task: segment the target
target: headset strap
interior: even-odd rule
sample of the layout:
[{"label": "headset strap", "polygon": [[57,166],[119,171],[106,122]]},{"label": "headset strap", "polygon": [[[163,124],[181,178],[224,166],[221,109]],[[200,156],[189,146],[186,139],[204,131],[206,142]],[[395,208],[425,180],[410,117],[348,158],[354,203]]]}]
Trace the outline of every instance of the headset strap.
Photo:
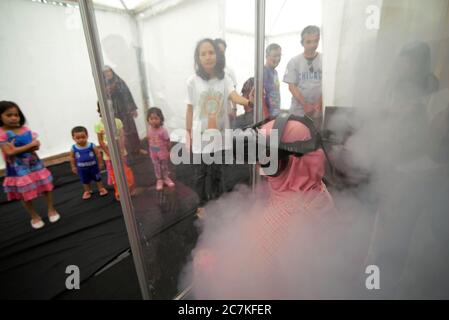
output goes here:
[{"label": "headset strap", "polygon": [[[275,119],[272,129],[278,129],[278,145],[279,149],[287,151],[296,155],[301,156],[307,153],[315,151],[321,147],[327,160],[331,172],[331,176],[334,176],[334,169],[330,160],[322,139],[321,135],[317,129],[312,119],[306,115],[303,117],[293,115],[285,112],[286,113],[281,113],[276,117],[271,116],[251,126],[252,129],[259,129],[259,127]],[[298,121],[305,125],[310,131],[311,135],[311,139],[304,141],[298,141],[291,143],[282,143],[281,141],[285,126],[289,120],[293,120]],[[269,135],[266,142],[269,146]]]},{"label": "headset strap", "polygon": [[282,113],[277,116],[273,125],[272,130],[278,130],[278,144],[276,145],[280,146],[281,144],[281,139],[283,135],[285,127],[287,123],[291,116],[291,114],[286,113]]}]

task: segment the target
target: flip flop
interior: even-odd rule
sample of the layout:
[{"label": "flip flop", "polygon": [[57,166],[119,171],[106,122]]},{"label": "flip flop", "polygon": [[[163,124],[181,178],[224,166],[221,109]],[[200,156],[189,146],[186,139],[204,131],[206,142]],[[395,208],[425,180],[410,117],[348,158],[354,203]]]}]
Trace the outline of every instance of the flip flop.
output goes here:
[{"label": "flip flop", "polygon": [[91,198],[91,192],[89,191],[85,191],[83,194],[82,198],[83,200],[87,200],[87,199]]},{"label": "flip flop", "polygon": [[104,188],[100,189],[99,192],[100,196],[106,196],[108,193],[108,191]]}]

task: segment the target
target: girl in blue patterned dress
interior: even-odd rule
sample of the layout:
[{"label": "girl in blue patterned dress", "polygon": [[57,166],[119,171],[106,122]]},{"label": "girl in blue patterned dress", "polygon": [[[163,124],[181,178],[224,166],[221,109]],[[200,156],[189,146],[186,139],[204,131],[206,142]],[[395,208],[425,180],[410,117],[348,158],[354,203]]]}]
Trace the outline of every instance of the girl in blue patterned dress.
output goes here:
[{"label": "girl in blue patterned dress", "polygon": [[37,139],[37,134],[25,126],[26,119],[19,107],[16,103],[8,101],[0,101],[0,147],[2,151],[6,165],[6,174],[3,185],[9,201],[16,200],[21,200],[24,206],[31,218],[31,224],[33,228],[38,229],[44,226],[43,220],[33,207],[32,200],[43,194],[48,207],[48,215],[50,222],[55,222],[59,220],[60,216],[54,207],[52,195],[53,186],[51,173],[46,169],[36,153],[41,143]]}]

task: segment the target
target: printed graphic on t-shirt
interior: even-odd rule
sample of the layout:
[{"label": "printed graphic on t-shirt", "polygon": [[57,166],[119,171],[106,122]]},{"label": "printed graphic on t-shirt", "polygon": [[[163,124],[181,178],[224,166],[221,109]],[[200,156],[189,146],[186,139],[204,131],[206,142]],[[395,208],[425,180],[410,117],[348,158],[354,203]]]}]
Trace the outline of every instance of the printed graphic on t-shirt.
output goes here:
[{"label": "printed graphic on t-shirt", "polygon": [[201,110],[201,117],[208,120],[207,129],[219,129],[219,121],[223,116],[224,109],[223,106],[223,93],[210,88],[201,94],[199,103]]},{"label": "printed graphic on t-shirt", "polygon": [[[75,157],[78,159],[82,157],[81,156],[80,152],[76,151],[75,153]],[[88,154],[89,157],[93,158],[95,156],[93,152],[91,150]]]},{"label": "printed graphic on t-shirt", "polygon": [[313,80],[321,81],[322,79],[322,71],[320,70],[312,72],[310,71],[301,72],[299,75],[299,77],[300,81],[304,81]]},{"label": "printed graphic on t-shirt", "polygon": [[150,136],[149,137],[150,148],[152,152],[158,152],[160,151],[161,143],[162,142],[159,136],[159,134]]}]

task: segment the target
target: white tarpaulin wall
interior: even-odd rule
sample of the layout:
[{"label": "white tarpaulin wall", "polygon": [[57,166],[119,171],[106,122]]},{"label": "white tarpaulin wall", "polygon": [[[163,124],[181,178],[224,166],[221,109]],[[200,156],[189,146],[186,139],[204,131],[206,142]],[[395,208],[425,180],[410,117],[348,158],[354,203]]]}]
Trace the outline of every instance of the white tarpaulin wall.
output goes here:
[{"label": "white tarpaulin wall", "polygon": [[[0,5],[0,12],[5,13],[0,21],[0,71],[0,99],[14,101],[21,107],[27,119],[29,126],[38,133],[41,144],[39,155],[43,158],[69,151],[73,142],[70,132],[71,128],[78,125],[84,125],[89,131],[91,140],[96,142],[96,136],[93,130],[94,125],[99,119],[96,110],[97,97],[80,16],[78,9],[32,2],[25,0],[1,0]],[[141,90],[138,77],[136,57],[133,48],[135,31],[130,16],[111,12],[97,11],[97,21],[102,38],[112,35],[120,36],[127,47],[122,49],[119,56],[105,54],[105,63],[115,65],[114,58],[119,58],[126,63],[121,63],[117,70],[123,74],[138,105],[142,106]],[[136,122],[140,133],[144,134],[143,109]],[[4,168],[3,158],[0,167]]]},{"label": "white tarpaulin wall", "polygon": [[[227,62],[236,72],[239,92],[243,82],[254,73],[254,38],[255,12],[253,0],[179,0],[132,2],[125,1],[130,9],[156,3],[163,9],[157,10],[153,7],[132,17],[125,12],[97,10],[96,15],[104,59],[128,84],[139,108],[139,116],[136,121],[140,137],[145,135],[144,105],[137,52],[142,47],[144,62],[143,69],[146,76],[151,105],[161,106],[166,114],[168,129],[183,128],[185,121],[185,81],[193,71],[193,52],[196,42],[203,37],[222,37],[228,42]],[[39,154],[43,158],[68,151],[72,143],[70,128],[81,124],[89,129],[94,142],[93,125],[98,119],[96,108],[97,99],[78,8],[34,2],[29,0],[1,0],[0,11],[7,12],[0,21],[0,99],[16,101],[22,108],[32,129],[39,133],[42,144]],[[430,41],[435,56],[439,49],[438,40],[445,37],[442,33],[447,32],[447,0],[433,0],[427,4],[419,1],[345,0],[338,1],[330,0],[266,0],[266,44],[276,42],[283,47],[282,61],[277,69],[281,80],[288,60],[301,52],[300,33],[304,26],[314,24],[322,27],[322,39],[319,50],[323,52],[323,87],[324,105],[357,106],[355,94],[367,89],[356,75],[359,68],[373,57],[391,56],[402,43],[414,37]],[[377,28],[367,28],[367,22],[373,14],[372,5],[379,10],[379,23],[385,31],[380,35]],[[289,108],[290,96],[286,84],[281,84],[282,108]],[[440,65],[448,65],[433,59],[436,68]],[[386,59],[386,67],[391,67],[392,61]],[[387,36],[393,31],[395,40]],[[380,40],[385,41],[386,45],[379,45]],[[113,2],[102,1],[103,5]],[[386,53],[378,48],[385,48]]]},{"label": "white tarpaulin wall", "polygon": [[[108,12],[97,9],[96,16],[104,59],[128,85],[139,108],[139,116],[136,121],[140,136],[145,136],[144,105],[137,56],[137,47],[142,47],[151,105],[161,106],[166,114],[168,129],[183,128],[185,121],[185,81],[193,72],[193,53],[196,42],[204,37],[223,38],[228,42],[227,61],[236,73],[239,92],[244,81],[254,74],[254,41],[255,9],[253,0],[190,0],[184,1],[167,1],[169,8],[157,14],[150,9],[132,17],[124,12]],[[74,6],[53,5],[29,0],[1,0],[0,11],[9,13],[0,21],[0,49],[1,55],[0,96],[2,100],[11,100],[17,102],[24,112],[31,128],[39,133],[42,145],[39,153],[42,158],[67,152],[73,143],[70,133],[72,126],[83,125],[89,130],[91,140],[96,142],[93,126],[98,119],[96,108],[97,97],[91,73],[79,10]],[[291,0],[281,1],[267,1],[266,28],[266,42],[279,42],[283,48],[283,60],[278,68],[279,76],[283,76],[287,60],[300,52],[299,33],[306,24],[320,24],[320,2]],[[290,98],[287,88],[282,85],[283,107],[288,108]],[[102,5],[110,4],[113,8],[120,8],[120,1],[111,2],[103,1]],[[143,4],[124,1],[130,10]],[[140,39],[136,25],[140,25]]]}]

